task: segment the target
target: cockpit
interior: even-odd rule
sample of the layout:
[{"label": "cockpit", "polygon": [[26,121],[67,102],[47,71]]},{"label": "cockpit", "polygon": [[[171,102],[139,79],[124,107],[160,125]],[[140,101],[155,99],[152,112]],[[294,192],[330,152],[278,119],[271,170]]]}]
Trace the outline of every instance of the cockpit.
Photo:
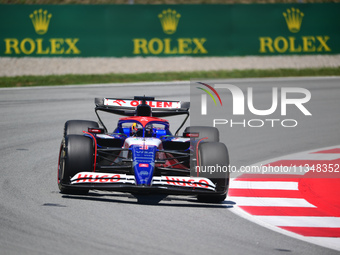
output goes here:
[{"label": "cockpit", "polygon": [[116,128],[115,133],[120,133],[124,134],[129,137],[151,137],[160,138],[163,136],[172,135],[169,129],[169,123],[161,119],[152,117],[147,118],[143,117],[131,117],[129,118],[123,118],[119,120],[117,130]]}]

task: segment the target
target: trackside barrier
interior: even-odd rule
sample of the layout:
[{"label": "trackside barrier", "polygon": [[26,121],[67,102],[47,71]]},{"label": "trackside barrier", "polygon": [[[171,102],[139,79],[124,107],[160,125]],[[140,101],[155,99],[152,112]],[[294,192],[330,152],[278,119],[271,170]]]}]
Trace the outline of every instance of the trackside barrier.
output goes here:
[{"label": "trackside barrier", "polygon": [[124,57],[147,56],[167,57],[176,56],[234,56],[257,55],[295,55],[318,54],[340,54],[340,4],[334,3],[323,4],[274,4],[240,5],[62,5],[0,5],[0,56],[13,57]]}]

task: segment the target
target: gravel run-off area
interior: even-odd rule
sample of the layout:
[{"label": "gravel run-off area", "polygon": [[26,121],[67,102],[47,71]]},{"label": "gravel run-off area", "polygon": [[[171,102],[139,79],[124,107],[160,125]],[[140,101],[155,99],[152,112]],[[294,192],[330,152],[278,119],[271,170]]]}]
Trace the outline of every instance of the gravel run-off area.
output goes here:
[{"label": "gravel run-off area", "polygon": [[256,56],[238,57],[177,57],[159,58],[155,57],[115,58],[52,58],[40,58],[24,57],[20,58],[0,57],[0,76],[5,76],[42,75],[83,74],[98,74],[121,73],[136,73],[159,72],[196,71],[228,70],[263,69],[269,69],[292,68],[298,69],[309,68],[318,68],[327,67],[340,68],[340,55],[309,55],[307,56],[272,56],[260,57]]}]

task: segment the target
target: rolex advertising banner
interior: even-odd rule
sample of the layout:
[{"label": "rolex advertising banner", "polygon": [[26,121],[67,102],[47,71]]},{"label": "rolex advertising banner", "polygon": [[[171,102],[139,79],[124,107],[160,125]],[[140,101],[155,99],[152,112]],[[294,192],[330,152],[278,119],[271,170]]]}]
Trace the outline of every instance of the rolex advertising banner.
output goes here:
[{"label": "rolex advertising banner", "polygon": [[340,54],[340,4],[330,3],[328,4],[268,4],[246,5],[0,5],[0,56],[7,57],[123,57],[146,56],[168,57],[175,56],[224,56],[310,54]]}]

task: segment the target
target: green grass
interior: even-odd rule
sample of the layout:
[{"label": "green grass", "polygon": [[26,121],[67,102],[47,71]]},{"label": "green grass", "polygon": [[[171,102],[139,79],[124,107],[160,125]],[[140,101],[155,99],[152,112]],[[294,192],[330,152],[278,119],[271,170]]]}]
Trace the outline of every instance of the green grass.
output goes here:
[{"label": "green grass", "polygon": [[182,72],[151,73],[131,74],[117,74],[95,75],[60,75],[38,76],[0,77],[0,87],[18,87],[41,86],[66,85],[113,83],[136,82],[189,80],[193,78],[206,79],[212,79],[216,78],[220,79],[233,78],[271,77],[308,76],[340,76],[340,68],[320,68],[318,69],[286,69],[264,70],[247,70],[217,71]]}]

